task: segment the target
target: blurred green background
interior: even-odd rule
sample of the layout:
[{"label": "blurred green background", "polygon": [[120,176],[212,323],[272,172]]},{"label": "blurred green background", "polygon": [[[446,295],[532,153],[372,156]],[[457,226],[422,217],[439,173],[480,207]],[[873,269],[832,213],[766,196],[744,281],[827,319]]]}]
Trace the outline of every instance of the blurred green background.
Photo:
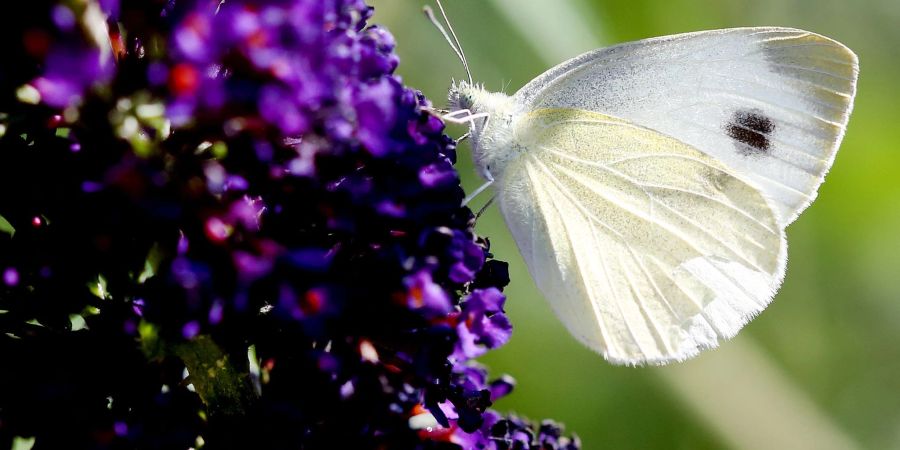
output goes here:
[{"label": "blurred green background", "polygon": [[[900,87],[900,1],[896,0],[704,0],[445,0],[445,5],[467,53],[476,81],[510,94],[549,67],[589,49],[635,39],[698,30],[741,26],[778,25],[808,29],[841,41],[860,55],[861,71],[856,104],[842,148],[816,202],[788,229],[790,248],[786,281],[773,304],[731,341],[688,362],[665,367],[631,368],[613,367],[570,337],[537,291],[496,208],[490,209],[477,225],[480,233],[491,238],[495,255],[512,266],[507,308],[516,329],[509,345],[482,358],[494,375],[509,373],[519,381],[515,392],[495,406],[535,419],[554,417],[580,436],[585,449],[741,449],[850,448],[900,449],[900,188]],[[432,0],[374,0],[376,23],[387,25],[397,38],[401,77],[442,107],[451,78],[464,79],[464,71],[445,42],[420,13],[423,4]],[[480,184],[472,167],[468,145],[461,145],[459,169],[468,192]],[[447,131],[456,137],[467,130],[454,126]],[[473,206],[478,207],[490,197],[484,194]]]}]

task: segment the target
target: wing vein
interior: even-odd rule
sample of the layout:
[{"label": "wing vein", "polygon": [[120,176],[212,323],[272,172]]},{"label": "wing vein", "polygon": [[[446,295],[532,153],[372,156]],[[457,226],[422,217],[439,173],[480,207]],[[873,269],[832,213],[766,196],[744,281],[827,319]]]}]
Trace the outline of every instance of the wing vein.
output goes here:
[{"label": "wing vein", "polygon": [[845,76],[828,71],[822,70],[800,65],[774,62],[769,61],[767,64],[777,67],[781,67],[786,69],[790,69],[809,72],[832,77],[841,80],[853,83],[856,81],[852,78],[849,78]]},{"label": "wing vein", "polygon": [[[723,248],[732,253],[737,258],[744,262],[743,263],[757,271],[763,273],[767,273],[769,272],[759,267],[755,262],[751,261],[742,253],[736,250],[728,244],[724,242],[716,236],[716,234],[697,223],[691,219],[665,203],[659,201],[659,203],[674,214],[680,217],[709,238],[718,243]],[[703,256],[707,256],[704,252],[698,253]]]},{"label": "wing vein", "polygon": [[[563,226],[566,230],[565,235],[569,245],[572,249],[572,253],[574,258],[578,275],[578,280],[586,290],[588,295],[588,300],[590,304],[599,328],[600,328],[601,337],[609,346],[611,351],[614,347],[614,341],[606,337],[606,325],[595,299],[597,297],[594,286],[590,285],[581,275],[582,260],[577,250],[578,246],[572,239],[572,235],[565,220],[561,220]],[[566,196],[570,203],[583,214],[578,205],[573,199],[567,196],[562,187],[557,184],[553,178],[552,174],[546,172],[543,168],[539,167],[539,170],[544,171],[544,176],[550,178],[553,186]],[[600,259],[601,265],[611,296],[614,290],[602,257]],[[634,342],[641,348],[633,332],[631,326],[625,318],[620,309],[620,314],[628,332]],[[549,202],[560,218],[565,217],[555,202]],[[622,348],[618,348],[621,355],[627,354]],[[540,161],[534,160],[540,165]],[[591,226],[589,220],[587,226]],[[595,237],[592,230],[592,238]]]},{"label": "wing vein", "polygon": [[[722,73],[716,73],[715,75],[722,79],[740,83],[755,85],[765,89],[788,95],[793,96],[803,101],[835,111],[842,112],[845,108],[841,106],[824,102],[806,95],[801,95],[801,90],[790,90],[782,88],[778,85],[772,85],[763,83],[756,81],[747,80],[730,76]],[[828,87],[821,85],[815,85],[827,90],[828,90]]]},{"label": "wing vein", "polygon": [[[599,331],[600,337],[603,341],[605,345],[609,347],[610,352],[615,352],[618,343],[614,342],[609,336],[607,326],[597,306],[592,299],[588,299],[591,305],[591,309],[594,314]],[[575,249],[575,244],[571,239],[570,234],[567,229],[566,237],[569,243],[572,248],[576,266],[580,267],[580,262]],[[533,189],[540,189],[541,186],[547,185],[536,180],[530,170],[526,170],[531,181],[531,185]],[[562,214],[556,204],[552,202],[548,202],[559,218],[563,218]],[[591,290],[580,277],[579,281],[584,285],[585,289]],[[545,196],[550,194],[545,187],[543,190]],[[623,353],[622,349],[618,348],[619,353]],[[566,228],[565,221],[562,221],[564,227]],[[580,269],[576,272],[580,274]],[[558,186],[553,186],[558,189]]]},{"label": "wing vein", "polygon": [[[629,269],[622,263],[620,254],[619,259],[619,263],[628,282],[633,297],[637,302],[639,308],[646,321],[653,327],[649,328],[655,336],[658,347],[662,348],[669,352],[671,351],[668,346],[663,333],[659,325],[650,313],[646,305],[646,300],[640,292],[640,290],[635,282]],[[625,246],[634,260],[633,253],[629,244],[625,242]],[[594,229],[592,226],[592,233]]]},{"label": "wing vein", "polygon": [[[545,164],[532,155],[532,159],[547,178],[572,205],[588,219],[593,221],[614,233],[620,240],[624,241],[625,239],[623,235],[612,227],[589,212],[556,178]],[[664,203],[659,203],[692,225],[697,229],[706,234],[730,252],[740,259],[744,260],[746,264],[761,273],[769,273],[762,269],[729,246],[723,243],[710,232],[676,211]],[[690,248],[694,250],[698,256],[706,256],[706,253],[698,248],[688,239],[679,232],[660,222],[655,222],[657,226],[675,236]],[[723,273],[720,268],[713,266],[718,272]],[[631,212],[626,209],[625,212]]]},{"label": "wing vein", "polygon": [[[550,147],[542,147],[543,149],[576,162],[602,169],[641,188],[651,201],[654,200],[652,194],[642,188],[653,188],[664,189],[686,193],[717,203],[736,212],[753,221],[768,231],[773,232],[769,227],[745,211],[734,205],[698,192],[672,187],[639,182],[627,175],[618,171],[613,170],[602,163],[589,161],[578,158],[554,148]],[[708,164],[699,159],[685,156],[684,159],[698,162],[711,169],[730,175],[726,172],[717,167]],[[593,191],[598,195],[624,209],[629,210],[616,200],[599,192]],[[564,172],[568,172],[565,168],[557,164],[553,164],[557,169]],[[661,156],[669,156],[679,158],[681,155],[658,155]],[[575,179],[572,175],[567,173],[569,177]]]},{"label": "wing vein", "polygon": [[[550,181],[556,185],[565,198],[590,219],[617,234],[619,238],[624,240],[624,236],[613,228],[586,210],[574,196],[573,194],[566,189],[552,173],[549,168],[542,162],[532,157]],[[701,227],[666,204],[662,202],[657,202],[683,219],[724,247],[739,258],[743,259],[743,256],[730,247],[723,243],[709,231]],[[672,229],[668,225],[658,221],[654,221],[655,224],[675,236],[695,251],[697,255],[704,255],[705,253],[692,244],[690,240],[677,231]],[[613,200],[611,202],[627,213],[638,216],[637,214]],[[609,200],[606,196],[595,191],[588,186],[584,186],[603,198]],[[755,269],[763,271],[748,261],[748,264],[753,265]],[[577,182],[579,180],[572,178]]]}]

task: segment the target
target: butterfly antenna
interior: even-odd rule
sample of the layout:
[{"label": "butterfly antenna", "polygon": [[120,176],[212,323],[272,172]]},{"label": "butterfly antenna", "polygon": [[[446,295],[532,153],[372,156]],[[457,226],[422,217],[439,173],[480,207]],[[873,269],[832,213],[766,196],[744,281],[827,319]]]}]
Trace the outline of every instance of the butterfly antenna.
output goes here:
[{"label": "butterfly antenna", "polygon": [[436,4],[437,4],[452,36],[461,55],[463,64],[467,73],[470,86],[473,82],[473,78],[470,71],[466,57],[461,44],[456,34],[440,0],[436,0]]},{"label": "butterfly antenna", "polygon": [[438,6],[442,16],[450,31],[449,35],[437,19],[432,9],[427,5],[423,7],[423,11],[434,26],[439,30],[458,57],[462,63],[467,74],[470,86],[473,84],[473,78],[465,54],[446,13],[440,1],[436,0]]},{"label": "butterfly antenna", "polygon": [[451,39],[447,32],[437,19],[433,11],[429,5],[423,6],[423,11],[433,26],[435,26],[449,44],[451,48],[461,61],[464,61],[463,57],[461,53],[457,48]]}]

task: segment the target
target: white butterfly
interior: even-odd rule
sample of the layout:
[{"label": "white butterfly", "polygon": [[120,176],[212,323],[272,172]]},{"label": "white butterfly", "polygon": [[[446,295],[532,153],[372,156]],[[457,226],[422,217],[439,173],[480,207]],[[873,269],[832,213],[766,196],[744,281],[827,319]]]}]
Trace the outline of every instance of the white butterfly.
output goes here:
[{"label": "white butterfly", "polygon": [[613,363],[633,365],[685,360],[731,336],[769,304],[784,278],[787,251],[784,229],[810,204],[834,158],[852,110],[858,72],[858,57],[842,44],[814,33],[789,28],[763,27],[696,32],[643,40],[588,52],[548,70],[511,96],[488,92],[468,81],[453,85],[450,91],[452,110],[446,120],[469,123],[475,164],[495,190],[497,203],[535,282],[574,337]]}]

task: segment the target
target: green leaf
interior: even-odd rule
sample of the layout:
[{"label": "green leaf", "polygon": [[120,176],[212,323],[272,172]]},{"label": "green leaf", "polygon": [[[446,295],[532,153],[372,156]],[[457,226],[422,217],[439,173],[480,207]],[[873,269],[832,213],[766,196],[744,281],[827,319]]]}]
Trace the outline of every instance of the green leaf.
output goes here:
[{"label": "green leaf", "polygon": [[159,243],[156,243],[150,250],[146,259],[144,267],[142,271],[137,278],[137,282],[140,284],[144,284],[148,279],[154,277],[162,260],[164,259],[164,255]]},{"label": "green leaf", "polygon": [[96,281],[88,284],[89,290],[96,296],[101,299],[105,300],[111,298],[107,288],[107,281],[103,275],[98,275]]},{"label": "green leaf", "polygon": [[140,337],[141,347],[145,355],[149,359],[154,359],[163,357],[165,354],[165,350],[162,342],[159,336],[157,328],[152,324],[145,321],[141,321],[138,327],[138,332]]},{"label": "green leaf", "polygon": [[6,220],[3,216],[0,216],[0,233],[6,233],[13,237],[15,233],[15,229],[10,222]]},{"label": "green leaf", "polygon": [[199,335],[191,341],[173,346],[174,352],[186,365],[191,383],[213,417],[221,417],[238,416],[247,412],[256,395],[249,377],[246,355],[242,355],[238,358],[232,358],[227,354],[207,335]]},{"label": "green leaf", "polygon": [[12,450],[28,450],[32,449],[35,443],[36,439],[35,437],[26,437],[16,436],[13,440],[12,446]]}]

